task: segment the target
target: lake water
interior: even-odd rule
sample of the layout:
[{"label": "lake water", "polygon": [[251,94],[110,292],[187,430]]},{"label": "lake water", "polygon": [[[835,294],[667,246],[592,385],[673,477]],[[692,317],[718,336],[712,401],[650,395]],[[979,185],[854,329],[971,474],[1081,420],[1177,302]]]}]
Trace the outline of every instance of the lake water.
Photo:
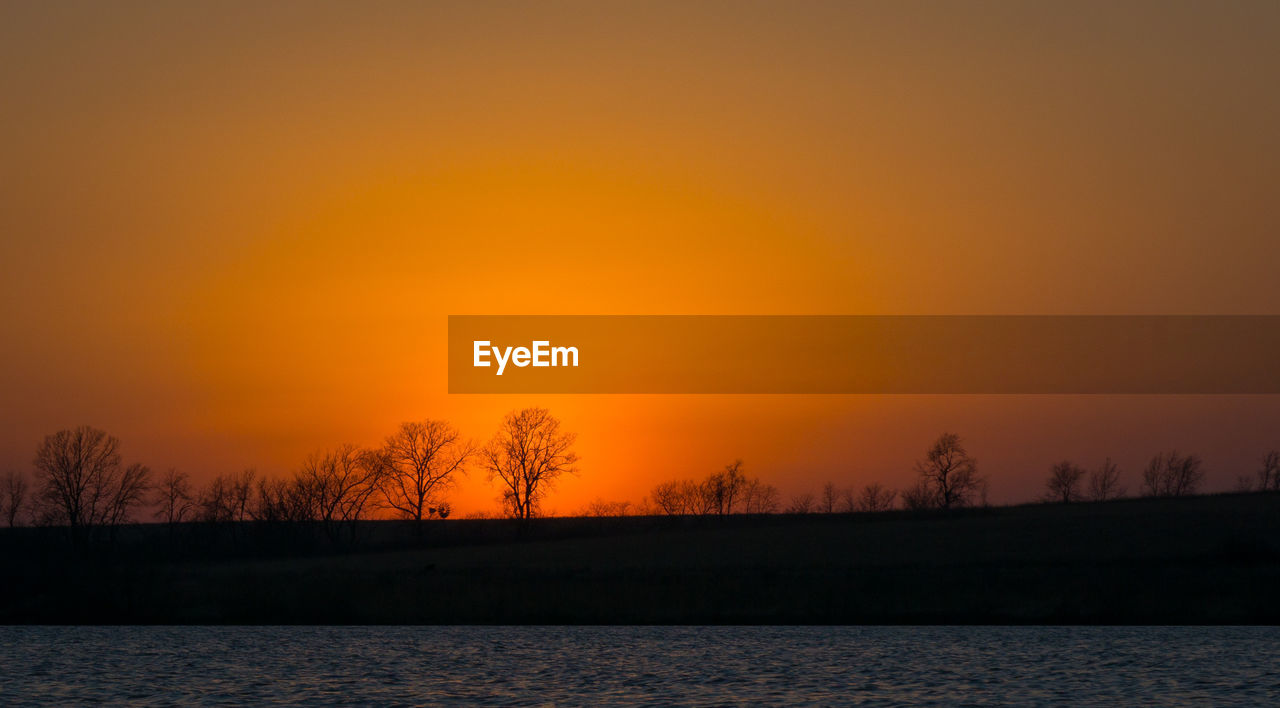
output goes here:
[{"label": "lake water", "polygon": [[1280,703],[1280,630],[1274,628],[806,627],[0,627],[0,704],[115,702],[134,705],[296,703],[575,705],[579,704],[844,704],[891,705],[905,702],[1032,703],[1059,702],[1265,704]]}]

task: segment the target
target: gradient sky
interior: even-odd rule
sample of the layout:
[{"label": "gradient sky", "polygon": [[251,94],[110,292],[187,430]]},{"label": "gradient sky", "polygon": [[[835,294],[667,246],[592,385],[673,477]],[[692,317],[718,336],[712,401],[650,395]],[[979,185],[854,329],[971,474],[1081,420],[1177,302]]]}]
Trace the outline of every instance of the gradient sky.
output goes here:
[{"label": "gradient sky", "polygon": [[[482,441],[510,408],[545,404],[579,434],[582,475],[566,481],[548,507],[567,514],[595,497],[636,500],[663,478],[704,475],[736,457],[789,495],[835,482],[906,484],[913,459],[944,429],[964,435],[1001,502],[1035,497],[1053,461],[1118,459],[1131,489],[1148,455],[1170,446],[1203,454],[1213,489],[1228,489],[1280,440],[1280,397],[960,396],[447,396],[444,362],[447,314],[1280,314],[1280,3],[1173,2],[178,3],[7,2],[0,6],[0,467],[27,469],[41,435],[85,422],[119,435],[127,458],[203,478],[253,465],[266,474],[288,474],[310,449],[342,442],[375,444],[401,420],[444,417]],[[460,511],[493,510],[495,491],[475,472],[456,495]]]}]

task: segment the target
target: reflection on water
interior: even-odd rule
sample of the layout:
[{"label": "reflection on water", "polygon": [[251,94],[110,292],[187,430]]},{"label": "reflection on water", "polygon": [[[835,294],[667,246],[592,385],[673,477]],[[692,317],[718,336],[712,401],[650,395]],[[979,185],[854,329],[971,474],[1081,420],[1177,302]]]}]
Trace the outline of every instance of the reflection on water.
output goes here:
[{"label": "reflection on water", "polygon": [[1280,695],[1280,632],[1273,628],[802,627],[0,627],[0,703],[126,702],[132,704],[294,702],[400,704],[476,703],[527,704],[739,704],[782,703],[891,705],[904,702],[1041,703],[1054,701],[1275,704]]}]

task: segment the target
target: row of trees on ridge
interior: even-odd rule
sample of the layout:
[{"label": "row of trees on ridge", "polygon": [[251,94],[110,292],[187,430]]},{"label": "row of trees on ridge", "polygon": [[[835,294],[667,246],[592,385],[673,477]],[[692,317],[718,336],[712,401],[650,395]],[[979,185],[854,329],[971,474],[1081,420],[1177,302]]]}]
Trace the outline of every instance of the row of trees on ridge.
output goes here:
[{"label": "row of trees on ridge", "polygon": [[290,477],[269,478],[249,469],[238,474],[220,475],[198,490],[188,475],[173,468],[158,476],[143,464],[123,464],[118,438],[86,425],[45,436],[34,459],[34,485],[29,485],[26,476],[14,473],[6,477],[2,510],[12,527],[24,510],[36,525],[68,526],[75,538],[90,538],[99,529],[113,529],[132,519],[134,511],[149,504],[155,506],[155,518],[173,527],[188,520],[217,523],[244,521],[281,522],[321,522],[335,539],[345,527],[354,535],[355,522],[378,515],[421,521],[450,516],[448,493],[469,467],[480,467],[497,489],[506,514],[524,520],[538,515],[545,498],[562,475],[576,473],[575,434],[563,431],[559,421],[542,408],[528,408],[507,414],[492,439],[483,447],[463,438],[454,426],[440,419],[404,423],[379,446],[366,448],[348,444],[310,454]]}]

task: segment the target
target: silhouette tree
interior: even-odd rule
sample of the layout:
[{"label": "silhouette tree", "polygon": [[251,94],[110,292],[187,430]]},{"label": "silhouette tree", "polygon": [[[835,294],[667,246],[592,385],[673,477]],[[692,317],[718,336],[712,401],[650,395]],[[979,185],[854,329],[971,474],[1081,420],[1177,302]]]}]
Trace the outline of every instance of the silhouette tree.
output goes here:
[{"label": "silhouette tree", "polygon": [[390,466],[384,454],[360,449],[353,445],[344,444],[331,451],[313,453],[306,458],[298,474],[298,487],[311,497],[305,506],[310,510],[314,520],[321,522],[331,540],[338,541],[342,527],[347,527],[351,541],[355,540],[357,521],[364,517],[372,498],[382,488],[383,478]]},{"label": "silhouette tree", "polygon": [[748,481],[743,493],[743,512],[751,514],[763,514],[776,513],[780,506],[780,494],[776,487],[762,482],[757,478],[753,478]]},{"label": "silhouette tree", "polygon": [[167,525],[171,536],[176,525],[187,519],[196,508],[188,475],[173,468],[169,468],[156,485],[154,503],[157,508],[155,516]]},{"label": "silhouette tree", "polygon": [[1158,454],[1153,457],[1143,472],[1143,491],[1146,496],[1165,497],[1178,497],[1196,494],[1204,477],[1202,460],[1197,456],[1192,454],[1183,456],[1174,451],[1167,454]]},{"label": "silhouette tree", "polygon": [[615,501],[611,502],[599,498],[587,504],[580,513],[581,516],[588,517],[618,517],[625,516],[629,513],[631,506],[630,502],[622,501]]},{"label": "silhouette tree", "polygon": [[476,452],[474,444],[462,440],[459,431],[449,423],[439,420],[426,420],[421,422],[405,422],[392,436],[388,437],[383,448],[381,459],[386,468],[383,477],[383,503],[406,518],[419,521],[430,516],[433,505],[438,508],[441,496],[453,486],[459,473],[464,473],[468,461]]},{"label": "silhouette tree", "polygon": [[896,491],[890,490],[877,483],[865,485],[857,502],[857,510],[864,512],[877,512],[891,510],[894,506],[897,495]]},{"label": "silhouette tree", "polygon": [[214,524],[224,524],[248,520],[251,516],[251,505],[253,485],[256,474],[253,470],[247,469],[238,474],[226,474],[215,477],[196,497],[195,508],[197,518],[204,522]]},{"label": "silhouette tree", "polygon": [[82,426],[73,429],[60,431],[44,438],[35,457],[36,480],[42,519],[48,523],[68,525],[77,543],[90,539],[94,527],[107,526],[114,527],[127,519],[132,510],[143,503],[149,486],[150,469],[138,464],[122,467],[118,439],[92,427]]},{"label": "silhouette tree", "polygon": [[794,514],[808,514],[814,512],[817,504],[814,494],[806,492],[792,497],[791,504],[787,509],[787,513]]},{"label": "silhouette tree", "polygon": [[741,498],[748,481],[741,471],[743,464],[742,460],[736,460],[721,471],[710,475],[704,483],[708,504],[715,513],[722,516],[733,513],[735,506],[741,503]]},{"label": "silhouette tree", "polygon": [[916,469],[925,483],[933,506],[944,509],[966,506],[972,502],[974,496],[983,493],[984,481],[977,473],[976,461],[967,453],[958,435],[947,433],[939,437],[927,452],[925,458],[916,464]]},{"label": "silhouette tree", "polygon": [[841,490],[834,483],[829,481],[823,487],[819,503],[821,512],[828,514],[835,513],[842,494]]},{"label": "silhouette tree", "polygon": [[296,477],[290,480],[261,478],[258,482],[256,498],[252,513],[255,520],[272,523],[277,522],[287,522],[308,521],[314,518],[312,507],[313,500],[311,492],[302,479]]},{"label": "silhouette tree", "polygon": [[19,516],[27,503],[28,483],[25,475],[17,470],[13,470],[6,474],[3,495],[3,510],[8,526],[13,527],[18,525]]},{"label": "silhouette tree", "polygon": [[776,487],[744,474],[742,460],[736,460],[722,470],[711,474],[701,482],[679,480],[660,483],[653,488],[650,495],[654,512],[670,515],[694,515],[746,513],[755,514],[776,513],[780,506],[780,496]]},{"label": "silhouette tree", "polygon": [[659,512],[668,515],[677,515],[685,513],[685,504],[681,489],[681,482],[677,481],[661,482],[653,488],[650,495],[654,505]]},{"label": "silhouette tree", "polygon": [[1077,502],[1082,498],[1081,481],[1085,476],[1085,470],[1067,459],[1052,466],[1049,478],[1046,482],[1046,500],[1064,503]]},{"label": "silhouette tree", "polygon": [[928,480],[921,478],[913,485],[901,491],[901,498],[906,509],[914,511],[933,509],[938,507],[937,494],[932,484]]},{"label": "silhouette tree", "polygon": [[200,490],[196,499],[196,517],[203,522],[213,524],[230,522],[232,514],[232,504],[230,500],[231,495],[227,479],[223,474],[211,479],[205,487]]},{"label": "silhouette tree", "polygon": [[1119,482],[1119,467],[1108,457],[1099,467],[1090,472],[1088,484],[1089,490],[1089,499],[1096,501],[1103,501],[1124,496],[1126,490]]},{"label": "silhouette tree", "polygon": [[1280,491],[1280,451],[1273,450],[1265,454],[1261,462],[1261,466],[1257,472],[1258,482],[1258,491]]},{"label": "silhouette tree", "polygon": [[482,455],[483,463],[488,472],[490,481],[497,480],[501,482],[503,504],[509,515],[521,519],[530,519],[538,514],[541,502],[563,474],[576,472],[577,456],[571,449],[576,437],[573,433],[561,431],[560,421],[550,415],[549,411],[540,407],[510,412],[504,419],[499,430],[484,449]]}]

